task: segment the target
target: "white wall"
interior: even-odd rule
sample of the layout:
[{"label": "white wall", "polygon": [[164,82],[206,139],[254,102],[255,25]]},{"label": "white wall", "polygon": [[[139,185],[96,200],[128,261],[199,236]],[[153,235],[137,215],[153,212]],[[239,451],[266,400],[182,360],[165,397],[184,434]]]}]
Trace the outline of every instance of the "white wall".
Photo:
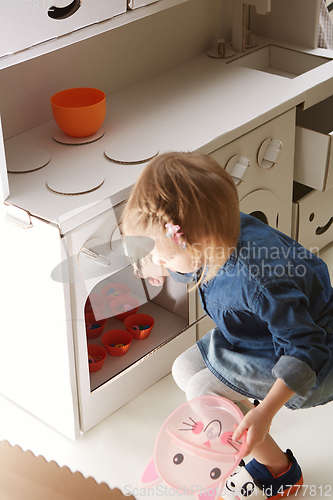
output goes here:
[{"label": "white wall", "polygon": [[219,36],[223,36],[229,41],[231,37],[231,22],[232,0],[191,0],[187,2],[108,32],[23,63],[1,70],[0,75],[0,108],[5,138],[11,137],[51,119],[52,115],[49,100],[54,93],[65,88],[80,86],[90,86],[100,88],[107,94],[130,85],[190,58],[210,48]]}]

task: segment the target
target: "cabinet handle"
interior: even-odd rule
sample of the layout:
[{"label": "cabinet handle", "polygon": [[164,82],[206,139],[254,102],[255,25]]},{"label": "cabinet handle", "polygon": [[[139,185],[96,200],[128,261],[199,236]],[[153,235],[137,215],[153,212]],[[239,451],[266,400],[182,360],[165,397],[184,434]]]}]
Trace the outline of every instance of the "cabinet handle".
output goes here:
[{"label": "cabinet handle", "polygon": [[70,4],[64,7],[60,7],[52,6],[48,9],[48,15],[51,19],[60,20],[65,19],[73,15],[80,8],[82,0],[73,0]]},{"label": "cabinet handle", "polygon": [[109,267],[111,264],[110,260],[101,254],[98,253],[92,250],[91,250],[84,247],[80,251],[89,258],[93,260],[99,265],[103,267]]}]

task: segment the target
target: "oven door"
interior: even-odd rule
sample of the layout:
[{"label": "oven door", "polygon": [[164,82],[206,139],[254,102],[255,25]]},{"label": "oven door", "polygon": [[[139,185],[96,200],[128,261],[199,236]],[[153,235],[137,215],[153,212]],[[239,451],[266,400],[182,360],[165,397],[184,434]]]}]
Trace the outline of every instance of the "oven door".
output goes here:
[{"label": "oven door", "polygon": [[[119,222],[122,208],[121,204],[108,210],[70,232],[65,236],[68,253],[68,263],[71,297],[77,381],[81,432],[86,431],[170,372],[174,359],[186,349],[196,342],[196,328],[194,324],[190,327],[189,312],[189,300],[186,284],[176,283],[169,276],[162,287],[153,287],[147,281],[136,276],[132,263],[152,250],[155,242],[138,240],[133,244],[128,239],[123,246]],[[106,332],[113,330],[126,330],[121,307],[116,308],[115,303],[123,302],[123,306],[134,303],[138,306],[137,314],[147,314],[154,319],[154,325],[148,337],[143,339],[133,339],[126,354],[119,356],[107,354],[101,368],[93,372],[88,351],[89,346],[94,345],[105,348]],[[113,293],[117,294],[121,290],[120,296],[113,297]],[[91,327],[96,326],[95,332]]]}]

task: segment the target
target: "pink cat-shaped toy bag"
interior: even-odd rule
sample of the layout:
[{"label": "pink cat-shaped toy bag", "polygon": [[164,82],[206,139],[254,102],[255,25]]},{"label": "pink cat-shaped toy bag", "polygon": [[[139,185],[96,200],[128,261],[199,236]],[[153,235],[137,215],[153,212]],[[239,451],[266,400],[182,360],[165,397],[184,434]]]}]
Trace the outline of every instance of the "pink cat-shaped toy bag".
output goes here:
[{"label": "pink cat-shaped toy bag", "polygon": [[185,403],[175,410],[167,419],[160,430],[155,443],[154,455],[141,476],[140,487],[147,488],[163,483],[168,487],[177,491],[177,496],[186,495],[193,495],[198,500],[214,500],[220,497],[227,478],[234,472],[242,458],[245,445],[245,439],[235,442],[231,439],[236,426],[241,422],[243,415],[239,408],[229,400],[218,396],[202,396]]}]

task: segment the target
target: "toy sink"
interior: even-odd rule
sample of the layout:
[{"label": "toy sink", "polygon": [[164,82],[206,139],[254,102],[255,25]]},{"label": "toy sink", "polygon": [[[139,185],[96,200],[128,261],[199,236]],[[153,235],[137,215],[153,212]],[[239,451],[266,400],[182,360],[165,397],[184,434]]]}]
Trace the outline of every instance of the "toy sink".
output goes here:
[{"label": "toy sink", "polygon": [[229,65],[240,66],[247,68],[265,72],[288,78],[294,78],[307,72],[321,65],[331,61],[331,59],[324,57],[307,53],[292,49],[280,47],[276,45],[271,44],[244,55],[228,63]]}]

